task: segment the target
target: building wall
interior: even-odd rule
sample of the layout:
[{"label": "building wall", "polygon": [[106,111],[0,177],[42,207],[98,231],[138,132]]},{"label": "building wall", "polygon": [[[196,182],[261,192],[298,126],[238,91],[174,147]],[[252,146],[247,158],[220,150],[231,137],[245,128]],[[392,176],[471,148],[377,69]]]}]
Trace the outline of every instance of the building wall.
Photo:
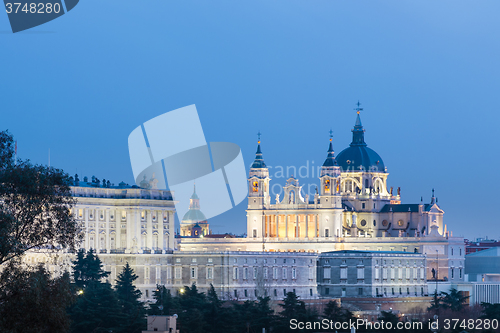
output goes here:
[{"label": "building wall", "polygon": [[144,253],[157,251],[163,253],[174,250],[175,246],[174,235],[175,226],[174,221],[175,208],[170,191],[154,190],[149,190],[138,188],[116,188],[78,187],[70,187],[77,202],[72,212],[79,223],[85,236],[81,247],[87,249],[93,248],[98,253]]},{"label": "building wall", "polygon": [[334,252],[320,253],[318,261],[318,292],[321,297],[409,297],[427,295],[426,259],[424,255],[420,254],[395,252],[338,251]]}]

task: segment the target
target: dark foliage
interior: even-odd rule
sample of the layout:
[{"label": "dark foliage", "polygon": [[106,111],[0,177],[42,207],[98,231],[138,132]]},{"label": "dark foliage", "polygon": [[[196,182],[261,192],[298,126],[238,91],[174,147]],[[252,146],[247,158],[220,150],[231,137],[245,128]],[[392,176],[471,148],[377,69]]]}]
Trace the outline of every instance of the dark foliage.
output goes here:
[{"label": "dark foliage", "polygon": [[0,132],[0,265],[12,259],[20,256],[28,250],[36,248],[54,249],[59,248],[73,248],[82,238],[76,220],[69,210],[74,206],[75,202],[71,195],[69,185],[69,176],[59,169],[38,165],[33,165],[28,161],[19,160],[16,165],[13,160],[13,138],[7,131]]},{"label": "dark foliage", "polygon": [[68,332],[70,325],[70,320],[65,309],[74,301],[71,290],[69,273],[65,273],[61,277],[52,278],[42,265],[32,269],[25,269],[15,260],[9,262],[2,272],[0,282],[0,331],[6,333],[28,332],[49,333],[61,333]]}]

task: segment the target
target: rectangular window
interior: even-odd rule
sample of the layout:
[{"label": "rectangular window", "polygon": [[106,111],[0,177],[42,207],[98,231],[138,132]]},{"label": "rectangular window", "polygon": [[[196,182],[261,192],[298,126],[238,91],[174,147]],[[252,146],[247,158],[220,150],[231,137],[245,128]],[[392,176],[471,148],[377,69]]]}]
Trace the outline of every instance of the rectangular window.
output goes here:
[{"label": "rectangular window", "polygon": [[234,290],[234,297],[237,298],[238,298],[238,294],[237,290]]},{"label": "rectangular window", "polygon": [[277,279],[278,277],[278,269],[275,267],[273,267],[273,279]]},{"label": "rectangular window", "polygon": [[363,288],[358,288],[358,294],[359,296],[363,295]]},{"label": "rectangular window", "polygon": [[380,270],[377,266],[375,269],[375,279],[379,279],[380,277]]},{"label": "rectangular window", "polygon": [[274,296],[277,296],[277,289],[274,289]]},{"label": "rectangular window", "polygon": [[393,279],[395,279],[395,269],[393,268],[391,268],[391,279],[395,280]]},{"label": "rectangular window", "polygon": [[253,229],[253,238],[257,238],[257,229]]},{"label": "rectangular window", "polygon": [[296,279],[296,268],[292,268],[292,279]]},{"label": "rectangular window", "polygon": [[182,267],[175,267],[175,279],[181,279],[182,269]]},{"label": "rectangular window", "polygon": [[247,297],[248,297],[248,293],[246,288],[244,291],[244,296]]},{"label": "rectangular window", "polygon": [[126,211],[123,211],[121,212],[122,220],[126,220]]},{"label": "rectangular window", "polygon": [[398,278],[401,279],[403,278],[403,271],[402,267],[399,267],[398,270]]},{"label": "rectangular window", "polygon": [[286,268],[283,268],[282,271],[282,277],[283,279],[287,279],[287,272]]},{"label": "rectangular window", "polygon": [[243,271],[243,279],[246,279],[244,280],[248,279],[248,269],[246,266]]},{"label": "rectangular window", "polygon": [[207,270],[207,279],[213,279],[213,269],[212,267],[208,267]]},{"label": "rectangular window", "polygon": [[329,295],[329,288],[325,288],[325,294],[328,295]]},{"label": "rectangular window", "polygon": [[325,267],[323,271],[323,275],[324,279],[330,279],[331,277],[331,268],[329,267]]},{"label": "rectangular window", "polygon": [[329,237],[329,229],[325,229],[325,237]]},{"label": "rectangular window", "polygon": [[385,266],[382,270],[383,279],[387,279],[387,269]]},{"label": "rectangular window", "polygon": [[237,267],[233,267],[233,278],[234,280],[238,279],[238,269]]},{"label": "rectangular window", "polygon": [[415,266],[413,269],[413,279],[417,279],[417,269]]},{"label": "rectangular window", "polygon": [[357,278],[360,279],[364,279],[364,268],[358,268],[357,271]]},{"label": "rectangular window", "polygon": [[313,296],[313,289],[310,289],[310,296]]},{"label": "rectangular window", "polygon": [[451,277],[453,280],[454,276],[454,268],[451,268]]},{"label": "rectangular window", "polygon": [[380,295],[379,294],[379,288],[376,288],[376,296]]},{"label": "rectangular window", "polygon": [[309,267],[309,278],[310,280],[314,279],[314,269],[313,267]]},{"label": "rectangular window", "polygon": [[257,272],[257,267],[254,267],[253,270],[253,279],[257,279],[257,274],[258,270]]},{"label": "rectangular window", "polygon": [[347,268],[341,268],[340,271],[340,279],[347,279]]},{"label": "rectangular window", "polygon": [[196,279],[197,277],[197,268],[193,267],[191,269],[191,279]]},{"label": "rectangular window", "polygon": [[410,279],[410,268],[406,268],[406,278],[407,280]]},{"label": "rectangular window", "polygon": [[149,296],[149,289],[148,291],[146,288],[145,293],[146,298],[150,297]]},{"label": "rectangular window", "polygon": [[286,296],[286,289],[283,289],[283,296]]},{"label": "rectangular window", "polygon": [[264,279],[268,279],[268,269],[266,266],[264,269]]}]

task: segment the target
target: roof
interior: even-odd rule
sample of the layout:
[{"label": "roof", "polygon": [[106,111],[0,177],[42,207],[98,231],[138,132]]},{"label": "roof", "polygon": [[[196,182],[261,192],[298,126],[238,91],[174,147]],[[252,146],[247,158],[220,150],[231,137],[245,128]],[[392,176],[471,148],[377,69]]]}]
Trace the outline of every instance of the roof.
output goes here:
[{"label": "roof", "polygon": [[349,253],[356,254],[397,254],[416,255],[420,253],[407,252],[401,251],[374,251],[354,250],[340,250],[338,251],[334,251],[324,252],[321,254],[340,254],[342,253],[347,254]]},{"label": "roof", "polygon": [[353,138],[350,146],[342,151],[336,158],[337,163],[340,167],[342,172],[357,172],[361,171],[376,172],[385,172],[385,167],[382,158],[373,150],[367,147],[367,145],[364,140],[364,130],[360,118],[359,112],[358,112],[355,125],[352,131],[353,133]]},{"label": "roof", "polygon": [[472,253],[466,255],[466,257],[500,257],[500,247],[492,247],[494,248],[487,249],[480,251]]},{"label": "roof", "polygon": [[[381,213],[390,212],[418,212],[419,210],[419,204],[386,204],[380,211]],[[424,204],[423,207],[423,211],[430,211],[433,205],[429,204]]]},{"label": "roof", "polygon": [[200,210],[196,209],[190,209],[184,216],[182,220],[183,221],[187,220],[192,221],[203,221],[207,220],[205,216]]},{"label": "roof", "polygon": [[260,146],[260,142],[259,140],[255,159],[251,167],[252,168],[266,168],[266,164],[265,164]]}]

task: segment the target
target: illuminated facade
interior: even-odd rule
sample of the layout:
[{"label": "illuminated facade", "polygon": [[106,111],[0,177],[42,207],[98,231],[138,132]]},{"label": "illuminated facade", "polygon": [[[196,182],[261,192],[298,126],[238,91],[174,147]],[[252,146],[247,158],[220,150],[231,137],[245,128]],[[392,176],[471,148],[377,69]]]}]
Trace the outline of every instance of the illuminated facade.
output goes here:
[{"label": "illuminated facade", "polygon": [[439,279],[463,281],[464,254],[465,255],[463,238],[453,237],[442,221],[444,212],[439,206],[433,192],[430,203],[401,204],[401,195],[399,187],[394,194],[392,188],[387,188],[388,172],[381,157],[365,143],[363,128],[358,110],[350,146],[335,157],[331,137],[325,161],[321,168],[319,189],[313,197],[303,196],[298,180],[292,177],[287,180],[282,198],[278,195],[273,199],[270,194],[271,182],[259,140],[255,159],[250,169],[248,178],[249,186],[247,217],[247,238],[224,240],[211,239],[195,240],[181,240],[180,251],[209,251],[214,250],[288,252],[325,252],[343,250],[384,251],[396,251],[428,254],[426,277],[433,278],[433,268]]}]

